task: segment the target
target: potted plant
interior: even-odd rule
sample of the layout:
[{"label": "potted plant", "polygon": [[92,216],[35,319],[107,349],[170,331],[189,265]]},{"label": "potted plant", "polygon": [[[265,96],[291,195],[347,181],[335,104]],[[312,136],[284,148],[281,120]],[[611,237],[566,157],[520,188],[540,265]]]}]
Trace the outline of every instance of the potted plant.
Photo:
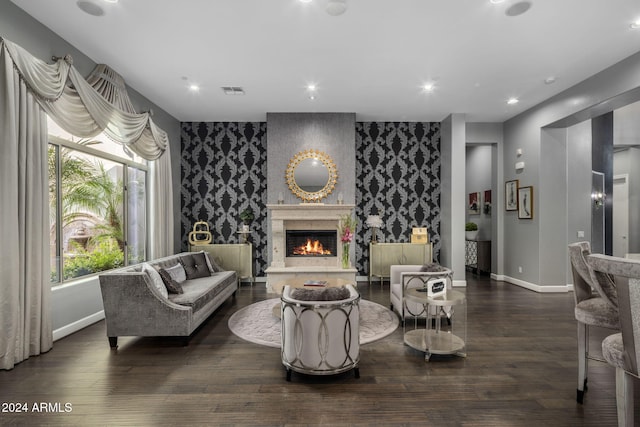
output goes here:
[{"label": "potted plant", "polygon": [[241,212],[239,216],[243,223],[244,223],[243,228],[244,231],[247,231],[251,222],[254,218],[254,214],[252,209],[250,208],[246,208]]},{"label": "potted plant", "polygon": [[467,240],[475,240],[477,237],[478,231],[478,227],[476,223],[472,222],[467,222],[465,226],[465,236]]}]

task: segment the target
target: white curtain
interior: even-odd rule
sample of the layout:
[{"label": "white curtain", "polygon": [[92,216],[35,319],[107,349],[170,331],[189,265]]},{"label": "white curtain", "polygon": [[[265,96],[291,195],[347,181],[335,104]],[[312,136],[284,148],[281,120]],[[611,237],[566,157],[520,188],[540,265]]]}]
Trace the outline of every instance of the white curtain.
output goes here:
[{"label": "white curtain", "polygon": [[173,240],[173,200],[172,183],[170,149],[167,144],[165,154],[157,160],[150,164],[150,225],[150,259],[154,259],[170,255],[174,253]]},{"label": "white curtain", "polygon": [[102,132],[144,158],[151,161],[150,181],[152,190],[150,212],[153,223],[150,229],[151,253],[160,256],[172,253],[173,219],[169,143],[167,134],[153,122],[151,113],[136,113],[129,99],[123,79],[105,65],[99,65],[86,81],[72,65],[72,59],[68,56],[48,64],[34,57],[19,46],[0,38],[0,131],[3,135],[0,144],[0,240],[4,246],[0,258],[0,369],[9,369],[26,358],[49,350],[52,346],[52,331],[50,307],[48,184],[46,111],[64,130],[81,137],[92,137]]},{"label": "white curtain", "polygon": [[21,79],[5,49],[0,49],[0,189],[0,241],[2,245],[0,262],[0,369],[11,369],[15,364],[33,355],[48,351],[52,346],[52,325],[50,309],[50,279],[48,249],[49,240],[47,142],[46,117],[36,102],[28,87]]}]

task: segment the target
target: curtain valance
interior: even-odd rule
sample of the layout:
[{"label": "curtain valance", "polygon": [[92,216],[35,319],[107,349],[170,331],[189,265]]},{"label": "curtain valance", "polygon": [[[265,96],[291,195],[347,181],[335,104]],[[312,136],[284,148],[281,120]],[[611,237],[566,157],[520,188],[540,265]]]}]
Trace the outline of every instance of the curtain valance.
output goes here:
[{"label": "curtain valance", "polygon": [[169,143],[167,133],[153,123],[150,113],[136,113],[130,100],[122,77],[105,65],[100,63],[86,80],[73,66],[71,57],[58,58],[54,64],[48,64],[32,55],[19,46],[0,37],[0,46],[11,59],[17,71],[39,104],[64,130],[80,137],[89,138],[103,132],[111,139],[125,145],[135,153],[148,160],[154,160],[160,157],[167,148]]}]

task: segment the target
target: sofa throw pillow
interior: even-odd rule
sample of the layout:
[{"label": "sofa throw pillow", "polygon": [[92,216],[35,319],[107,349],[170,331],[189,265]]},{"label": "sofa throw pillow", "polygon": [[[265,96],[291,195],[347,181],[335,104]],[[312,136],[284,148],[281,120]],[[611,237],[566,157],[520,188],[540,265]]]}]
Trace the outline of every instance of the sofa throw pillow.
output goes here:
[{"label": "sofa throw pillow", "polygon": [[446,268],[445,268],[440,265],[436,263],[426,263],[421,267],[420,272],[441,272],[446,271]]},{"label": "sofa throw pillow", "polygon": [[335,301],[349,298],[351,292],[345,287],[329,287],[320,289],[296,288],[291,291],[291,298],[304,301]]},{"label": "sofa throw pillow", "polygon": [[187,279],[194,279],[203,277],[207,277],[211,275],[204,253],[193,253],[193,254],[182,256],[179,259],[185,271]]},{"label": "sofa throw pillow", "polygon": [[222,267],[217,264],[212,255],[207,252],[203,251],[202,252],[205,256],[206,261],[211,274],[218,272],[225,271]]},{"label": "sofa throw pillow", "polygon": [[174,279],[169,271],[172,268],[166,269],[161,268],[158,272],[162,279],[168,293],[177,294],[181,294],[184,292],[182,288],[181,284]]},{"label": "sofa throw pillow", "polygon": [[158,271],[152,266],[148,263],[142,263],[142,271],[146,273],[151,280],[153,285],[160,293],[164,298],[168,298],[168,291]]},{"label": "sofa throw pillow", "polygon": [[181,284],[182,283],[187,279],[186,277],[186,273],[183,267],[180,263],[177,263],[177,264],[171,267],[165,268],[165,269],[170,275],[172,279]]}]

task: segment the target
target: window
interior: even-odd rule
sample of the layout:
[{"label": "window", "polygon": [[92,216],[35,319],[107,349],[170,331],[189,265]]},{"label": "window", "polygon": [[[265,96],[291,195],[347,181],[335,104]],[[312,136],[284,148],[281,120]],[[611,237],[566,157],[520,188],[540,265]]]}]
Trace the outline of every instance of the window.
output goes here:
[{"label": "window", "polygon": [[114,142],[102,134],[94,138],[80,138],[67,134],[58,127],[53,120],[49,119],[49,144],[48,151],[49,175],[51,283],[55,285],[83,276],[144,261],[147,253],[147,233],[146,162],[120,144]]}]

